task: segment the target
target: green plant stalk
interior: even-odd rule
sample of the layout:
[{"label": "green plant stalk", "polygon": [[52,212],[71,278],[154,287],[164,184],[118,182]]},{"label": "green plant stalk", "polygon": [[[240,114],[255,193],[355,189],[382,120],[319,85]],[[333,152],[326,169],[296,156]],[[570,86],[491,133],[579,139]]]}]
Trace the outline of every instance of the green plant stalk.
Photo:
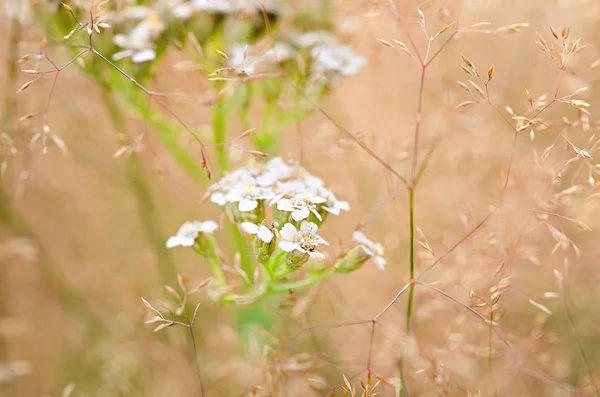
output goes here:
[{"label": "green plant stalk", "polygon": [[414,187],[409,188],[409,270],[410,280],[411,284],[409,288],[409,292],[406,315],[406,328],[405,326],[406,333],[410,333],[410,324],[411,320],[414,296],[414,250]]},{"label": "green plant stalk", "polygon": [[227,171],[229,167],[227,156],[226,146],[225,145],[227,137],[227,131],[226,108],[225,100],[223,97],[221,100],[217,101],[213,107],[213,125],[214,143],[218,145],[215,149],[217,153],[217,160],[219,168],[219,172],[223,173]]},{"label": "green plant stalk", "polygon": [[[225,276],[221,267],[221,263],[220,259],[218,255],[213,255],[215,256],[210,257],[208,261],[219,284],[222,287],[227,285],[227,282]],[[214,252],[217,253],[217,243],[213,237],[209,237],[210,244],[214,247]]]},{"label": "green plant stalk", "polygon": [[[145,176],[142,162],[139,155],[134,152],[129,157],[126,164],[127,174],[131,187],[133,193],[136,199],[139,216],[148,242],[154,251],[156,256],[159,274],[162,282],[167,285],[173,285],[177,282],[175,266],[171,255],[165,246],[165,240],[162,234],[162,229],[158,218],[156,215],[156,208],[153,202],[148,182]],[[106,83],[102,82],[102,96],[105,107],[108,112],[116,132],[122,131],[125,127],[122,113],[116,104],[111,89]]]}]

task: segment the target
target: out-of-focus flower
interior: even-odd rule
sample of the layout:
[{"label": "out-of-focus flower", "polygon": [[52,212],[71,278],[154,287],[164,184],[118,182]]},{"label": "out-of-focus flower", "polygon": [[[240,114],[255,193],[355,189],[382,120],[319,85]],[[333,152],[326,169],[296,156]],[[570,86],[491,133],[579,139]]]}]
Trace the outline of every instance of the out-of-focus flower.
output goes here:
[{"label": "out-of-focus flower", "polygon": [[352,48],[346,45],[340,44],[336,36],[330,32],[324,31],[312,31],[295,36],[292,40],[294,44],[302,48],[309,48],[311,55],[315,61],[314,72],[323,78],[332,76],[348,76],[358,74],[366,63],[366,59],[352,50]]},{"label": "out-of-focus flower", "polygon": [[312,48],[311,54],[316,61],[316,72],[320,74],[334,73],[343,76],[357,75],[366,63],[366,59],[360,55],[356,54],[351,47],[344,45],[320,45]]},{"label": "out-of-focus flower", "polygon": [[375,243],[371,241],[366,237],[364,233],[357,231],[353,232],[353,240],[359,243],[364,252],[374,261],[379,270],[383,271],[387,262],[383,257],[384,253],[384,248],[379,244]]},{"label": "out-of-focus flower", "polygon": [[31,6],[30,1],[26,0],[6,0],[5,5],[5,11],[7,16],[11,19],[18,20],[21,24],[26,25],[33,21],[33,14]]},{"label": "out-of-focus flower", "polygon": [[317,250],[319,244],[328,245],[330,244],[317,234],[318,227],[314,222],[302,221],[299,231],[295,226],[289,223],[285,224],[281,230],[280,234],[283,240],[279,242],[279,247],[284,251],[288,252],[297,251],[304,254],[308,254],[311,258],[318,259],[325,259],[325,255]]},{"label": "out-of-focus flower", "polygon": [[250,75],[267,71],[271,67],[292,58],[296,55],[296,51],[289,45],[281,42],[279,42],[259,55],[251,55],[252,47],[247,45],[239,44],[233,45],[228,52],[229,61],[228,62],[229,67],[235,68],[236,73],[244,73]]},{"label": "out-of-focus flower", "polygon": [[[227,14],[261,12],[262,10],[261,5],[262,4],[255,0],[192,0],[190,3],[192,7],[195,11],[213,13]],[[262,2],[266,11],[270,13],[278,13],[286,9],[280,0],[269,0]]]},{"label": "out-of-focus flower", "polygon": [[218,229],[217,223],[211,220],[202,222],[196,221],[186,222],[181,226],[176,235],[169,238],[166,243],[166,248],[172,248],[178,246],[189,247],[193,246],[196,240],[201,233],[210,234]]},{"label": "out-of-focus flower", "polygon": [[295,35],[292,39],[293,43],[298,46],[302,48],[308,48],[320,45],[334,45],[338,43],[337,37],[332,33],[328,31],[311,31],[301,34]]},{"label": "out-of-focus flower", "polygon": [[166,28],[168,18],[183,19],[188,19],[191,15],[191,11],[182,5],[179,0],[166,0],[157,2],[155,7],[141,6],[126,7],[122,12],[112,14],[112,18],[118,23],[124,23],[128,21],[138,21],[134,28],[127,33],[116,34],[113,38],[113,42],[124,49],[112,55],[113,60],[120,60],[129,56],[134,63],[141,63],[150,61],[156,59],[156,53],[154,49],[154,42],[163,33]]}]

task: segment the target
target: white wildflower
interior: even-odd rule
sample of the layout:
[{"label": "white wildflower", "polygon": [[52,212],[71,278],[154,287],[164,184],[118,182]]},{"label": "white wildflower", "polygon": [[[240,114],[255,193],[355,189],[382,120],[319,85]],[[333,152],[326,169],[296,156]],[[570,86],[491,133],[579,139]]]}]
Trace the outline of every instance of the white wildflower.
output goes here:
[{"label": "white wildflower", "polygon": [[311,212],[320,220],[323,219],[316,209],[316,204],[322,204],[327,200],[318,196],[303,195],[298,197],[288,198],[283,198],[277,202],[277,210],[292,212],[292,219],[299,221],[308,218]]},{"label": "white wildflower", "polygon": [[296,36],[292,38],[293,43],[300,47],[304,48],[308,48],[313,47],[319,45],[335,45],[338,41],[337,37],[333,33],[326,31],[310,31]]},{"label": "white wildflower", "polygon": [[366,237],[364,233],[357,231],[353,232],[353,240],[359,243],[361,247],[366,254],[373,259],[375,263],[379,270],[383,271],[387,262],[383,257],[384,253],[384,248],[379,244],[375,243],[371,241]]},{"label": "white wildflower", "polygon": [[300,221],[309,217],[311,212],[320,220],[322,220],[321,209],[338,216],[341,211],[349,209],[348,202],[337,200],[336,196],[326,187],[321,179],[310,174],[302,167],[289,165],[278,156],[265,163],[260,163],[253,167],[246,167],[240,168],[228,174],[218,182],[210,186],[207,194],[211,201],[221,206],[238,202],[238,209],[242,212],[253,211],[263,199],[272,206],[277,204],[278,210],[291,212],[294,221]]},{"label": "white wildflower", "polygon": [[315,66],[317,73],[322,74],[332,73],[347,76],[358,74],[366,63],[366,59],[360,55],[356,54],[351,47],[344,45],[320,45],[312,48],[311,54],[317,62]]},{"label": "white wildflower", "polygon": [[257,208],[260,200],[267,200],[273,198],[274,194],[270,188],[264,188],[253,186],[249,184],[245,186],[238,183],[225,197],[225,201],[232,203],[239,203],[238,206],[239,211],[244,212],[252,211]]},{"label": "white wildflower", "polygon": [[250,234],[256,234],[259,239],[266,243],[270,243],[274,237],[274,234],[272,230],[263,225],[259,226],[253,223],[249,222],[243,222],[240,227],[245,231]]},{"label": "white wildflower", "polygon": [[330,244],[317,234],[318,227],[314,222],[302,221],[299,232],[295,226],[289,223],[285,224],[281,230],[280,234],[283,240],[279,242],[279,246],[283,251],[290,252],[295,250],[304,253],[308,253],[312,258],[319,259],[324,259],[325,255],[316,250],[320,244],[327,245]]},{"label": "white wildflower", "polygon": [[166,248],[172,248],[178,246],[189,247],[193,246],[196,239],[201,233],[211,234],[218,229],[217,223],[211,220],[202,222],[196,221],[186,222],[181,226],[176,235],[169,238],[166,243]]},{"label": "white wildflower", "polygon": [[242,44],[237,44],[231,47],[228,53],[229,60],[228,65],[236,70],[237,73],[244,73],[250,75],[266,71],[271,66],[285,61],[295,56],[296,52],[292,47],[284,43],[279,42],[261,54],[257,55],[252,55],[252,47]]}]

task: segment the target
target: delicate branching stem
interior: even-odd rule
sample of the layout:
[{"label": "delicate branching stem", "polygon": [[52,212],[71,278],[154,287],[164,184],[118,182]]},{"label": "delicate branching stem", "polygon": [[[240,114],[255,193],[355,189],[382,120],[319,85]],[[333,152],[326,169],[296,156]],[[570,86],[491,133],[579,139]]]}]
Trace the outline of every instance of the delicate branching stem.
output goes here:
[{"label": "delicate branching stem", "polygon": [[413,158],[411,170],[411,180],[414,182],[416,178],[416,173],[418,161],[418,153],[421,122],[424,90],[424,86],[425,78],[427,67],[423,64],[420,80],[419,91],[418,96],[417,113],[416,118],[414,135],[413,152]]}]

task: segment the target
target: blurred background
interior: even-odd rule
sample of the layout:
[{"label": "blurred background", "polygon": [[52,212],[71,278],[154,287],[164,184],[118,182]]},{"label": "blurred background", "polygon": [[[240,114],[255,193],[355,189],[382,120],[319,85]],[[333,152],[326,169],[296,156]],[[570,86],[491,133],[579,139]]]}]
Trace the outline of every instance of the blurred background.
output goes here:
[{"label": "blurred background", "polygon": [[[397,395],[401,357],[410,396],[442,395],[599,396],[600,379],[599,240],[600,215],[596,145],[600,4],[596,1],[282,1],[260,9],[210,9],[214,2],[108,2],[105,29],[93,34],[94,47],[144,86],[167,95],[154,104],[126,78],[89,51],[60,72],[47,75],[15,94],[27,82],[39,76],[20,72],[24,69],[53,70],[52,62],[63,66],[89,44],[86,29],[64,40],[76,23],[59,2],[5,0],[0,25],[2,137],[2,169],[0,214],[0,396],[200,396],[187,333],[176,328],[154,333],[144,322],[148,314],[139,297],[155,300],[165,297],[164,287],[179,273],[198,283],[210,275],[210,270],[196,255],[184,249],[166,250],[165,241],[187,220],[219,219],[220,208],[203,199],[208,184],[200,147],[186,127],[207,142],[228,142],[254,126],[253,138],[238,140],[244,150],[259,150],[297,162],[324,180],[353,210],[329,221],[320,234],[329,241],[328,258],[336,258],[358,227],[385,247],[388,265],[382,273],[372,263],[349,275],[339,275],[300,297],[304,310],[268,306],[280,324],[269,357],[240,351],[233,307],[212,304],[202,292],[194,297],[201,304],[196,325],[199,360],[207,396],[276,395],[317,396],[342,395],[343,374],[356,384],[367,377],[367,358],[382,395]],[[240,37],[254,44],[254,55],[271,47],[276,38],[293,42],[296,34],[325,30],[365,61],[352,70],[338,69],[313,79],[300,56],[282,67],[288,77],[243,82],[223,94],[225,83],[209,81],[209,73],[233,60],[233,45]],[[370,319],[383,309],[408,281],[408,200],[401,183],[338,127],[343,126],[401,174],[410,175],[421,71],[414,47],[424,56],[427,46],[417,8],[423,12],[430,37],[451,22],[455,24],[433,41],[431,54],[443,47],[425,75],[419,157],[427,161],[415,193],[416,267],[417,275],[448,251],[452,252],[419,279],[451,295],[455,301],[425,286],[416,286],[412,333],[404,333],[405,295],[379,319],[374,335],[370,323],[338,328],[323,327],[295,336],[305,326]],[[558,98],[589,86],[575,97],[589,103],[589,116],[571,103],[554,103],[538,115],[544,122],[515,134],[513,116],[525,115],[544,93],[550,102],[558,87]],[[234,168],[251,160],[253,156],[229,146],[208,147],[214,181],[222,175],[223,158]],[[535,43],[541,39],[560,51],[562,28],[569,27],[570,49],[579,36],[585,48],[569,58],[564,70]],[[485,76],[493,63],[495,72],[487,88],[493,108],[471,87],[462,54]],[[148,46],[132,45],[132,32],[146,21]],[[90,2],[68,3],[80,21],[89,21]],[[457,301],[494,320],[497,333]],[[214,137],[216,118],[227,123],[226,136]],[[468,84],[477,103],[456,107],[472,97],[456,81]],[[303,87],[310,101],[291,89],[290,81]],[[229,235],[217,233],[216,238],[227,247]],[[406,43],[414,57],[409,56],[394,39]],[[578,154],[574,147],[589,150],[590,158]],[[555,26],[559,38],[554,40],[549,25]],[[227,63],[215,50],[228,53]],[[50,138],[46,154],[42,137]],[[524,89],[534,98],[529,105]]]}]

